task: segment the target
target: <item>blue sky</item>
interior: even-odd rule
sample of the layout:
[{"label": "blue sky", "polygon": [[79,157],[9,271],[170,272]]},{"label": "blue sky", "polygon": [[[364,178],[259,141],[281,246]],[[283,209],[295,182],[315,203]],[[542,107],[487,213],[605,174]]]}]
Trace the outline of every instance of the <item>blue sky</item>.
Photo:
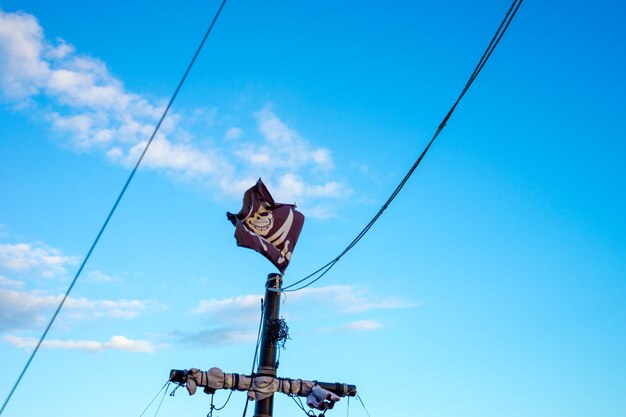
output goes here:
[{"label": "blue sky", "polygon": [[[500,45],[412,179],[371,231],[328,275],[307,290],[287,294],[280,308],[292,335],[280,357],[280,375],[356,384],[371,416],[623,416],[626,411],[626,219],[625,114],[624,4],[613,0],[589,4],[525,2]],[[4,414],[9,417],[42,415],[139,415],[164,382],[170,369],[218,366],[228,372],[250,372],[261,294],[272,265],[257,253],[237,247],[225,211],[239,211],[243,191],[261,176],[278,202],[296,202],[307,218],[284,283],[294,282],[337,256],[377,211],[422,150],[470,74],[510,4],[488,0],[476,2],[314,2],[228,2],[161,131],[59,317]],[[11,387],[98,230],[216,10],[219,3],[177,2],[48,2],[2,0],[0,4],[0,360],[2,399]],[[159,415],[206,415],[210,398],[181,392],[165,399]],[[241,416],[245,395],[236,392],[221,417]],[[290,399],[276,398],[275,416],[301,413]],[[345,415],[348,406],[343,400],[328,415]],[[352,400],[349,415],[365,416],[363,409]]]}]

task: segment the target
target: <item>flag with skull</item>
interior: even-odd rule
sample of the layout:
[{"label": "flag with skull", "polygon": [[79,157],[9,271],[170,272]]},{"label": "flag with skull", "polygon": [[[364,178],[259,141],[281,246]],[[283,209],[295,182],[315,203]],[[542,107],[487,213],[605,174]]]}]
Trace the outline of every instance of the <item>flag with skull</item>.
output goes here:
[{"label": "flag with skull", "polygon": [[283,273],[289,264],[292,254],[304,222],[304,216],[295,209],[296,205],[275,203],[272,197],[260,178],[255,185],[244,193],[243,206],[238,214],[227,213],[227,217],[236,228],[235,235],[238,246],[250,248],[260,253],[269,260]]}]

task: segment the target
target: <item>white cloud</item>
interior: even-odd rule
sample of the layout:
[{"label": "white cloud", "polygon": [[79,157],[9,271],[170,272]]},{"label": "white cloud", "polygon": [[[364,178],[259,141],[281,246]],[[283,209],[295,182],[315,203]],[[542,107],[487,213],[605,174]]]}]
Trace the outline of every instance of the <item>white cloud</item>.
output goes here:
[{"label": "white cloud", "polygon": [[[220,169],[220,165],[224,164],[217,155],[210,150],[202,151],[190,145],[184,144],[174,144],[162,137],[158,137],[153,143],[143,162],[143,166],[157,169],[161,169],[169,171],[175,171],[187,177],[209,176],[217,172],[221,174]],[[125,165],[131,165],[135,163],[144,149],[147,141],[142,141],[131,148],[124,161]],[[226,164],[224,168],[228,169]]]},{"label": "white cloud", "polygon": [[80,298],[73,298],[69,297],[64,306],[68,311],[69,316],[76,319],[93,318],[100,318],[104,317],[128,319],[137,317],[144,311],[151,309],[159,309],[163,307],[160,303],[152,300],[93,300],[82,297]]},{"label": "white cloud", "polygon": [[[0,288],[0,330],[13,329],[27,329],[45,322],[50,314],[60,303],[63,295],[51,295],[38,291],[21,291]],[[75,298],[69,297],[64,304],[63,317],[75,320],[101,318],[115,318],[128,319],[133,318],[148,310],[162,308],[160,303],[150,300],[92,300],[85,298]]]},{"label": "white cloud", "polygon": [[292,167],[312,164],[318,168],[329,169],[333,168],[332,160],[330,155],[330,151],[324,148],[315,148],[307,141],[301,137],[299,133],[289,127],[273,112],[269,106],[267,106],[255,114],[258,121],[258,129],[266,141],[264,145],[254,149],[262,153],[271,153],[277,165]]},{"label": "white cloud", "polygon": [[22,329],[31,327],[45,322],[44,312],[49,312],[58,304],[60,300],[54,297],[35,293],[4,289],[0,289],[0,330],[13,329]]},{"label": "white cloud", "polygon": [[[332,305],[344,314],[362,313],[374,310],[412,308],[420,304],[397,297],[379,297],[371,296],[366,290],[348,285],[333,285],[329,286],[307,288],[294,292],[286,293],[285,304],[296,303],[302,305],[309,305],[313,303],[317,305]],[[192,312],[198,314],[206,314],[227,322],[254,322],[254,319],[259,317],[261,295],[248,294],[241,296],[218,299],[201,300]]]},{"label": "white cloud", "polygon": [[302,198],[306,201],[317,201],[321,198],[337,198],[343,196],[347,196],[349,193],[345,186],[335,181],[331,181],[320,185],[308,184],[303,181],[300,176],[292,173],[287,173],[279,177],[278,183],[273,185],[273,192],[281,201],[292,202]]},{"label": "white cloud", "polygon": [[[112,161],[128,168],[135,165],[162,113],[164,100],[158,103],[126,90],[122,81],[112,75],[104,62],[81,54],[70,44],[61,39],[49,40],[34,16],[23,13],[6,13],[0,10],[0,94],[6,100],[19,106],[27,103],[30,111],[39,111],[57,133],[66,138],[75,150],[101,153]],[[174,112],[169,113],[142,163],[142,167],[164,172],[175,180],[191,181],[233,196],[253,185],[258,177],[263,177],[268,185],[276,185],[276,197],[298,202],[302,207],[315,206],[320,208],[311,212],[311,217],[330,209],[315,201],[322,198],[346,198],[350,191],[345,183],[329,178],[334,165],[330,150],[314,145],[277,116],[269,105],[253,114],[258,129],[254,137],[245,137],[245,131],[226,116],[220,126],[216,109],[190,111],[188,118]],[[208,139],[198,140],[188,129],[204,120],[202,136],[208,127],[219,129],[219,144]],[[231,126],[222,133],[226,123]]]},{"label": "white cloud", "polygon": [[315,287],[309,287],[293,293],[288,293],[288,300],[299,302],[305,300],[313,301],[317,303],[326,303],[335,305],[345,313],[358,313],[381,309],[397,309],[418,307],[421,304],[397,297],[388,297],[380,298],[369,295],[365,289],[349,285],[331,285],[333,286]]},{"label": "white cloud", "polygon": [[57,39],[57,45],[55,46],[51,45],[44,53],[45,57],[54,60],[60,60],[66,57],[66,56],[75,52],[75,48],[71,45],[67,44],[63,39]]},{"label": "white cloud", "polygon": [[300,205],[298,206],[300,211],[307,217],[321,219],[325,219],[334,218],[338,216],[326,205],[322,204],[317,204],[319,205],[301,207]]},{"label": "white cloud", "polygon": [[318,332],[323,333],[335,332],[354,331],[371,331],[376,330],[382,327],[378,321],[374,320],[360,320],[347,323],[343,325],[331,327],[326,327],[318,329]]},{"label": "white cloud", "polygon": [[98,270],[93,270],[95,271],[90,271],[88,274],[88,279],[93,282],[111,282],[116,280],[116,279],[108,275],[103,272]]},{"label": "white cloud", "polygon": [[[115,350],[139,353],[153,353],[155,350],[155,346],[149,342],[144,340],[132,340],[122,336],[118,335],[111,337],[108,342],[103,342],[88,340],[57,340],[59,339],[46,340],[41,344],[42,348],[69,350],[76,350],[90,352],[96,352],[108,350]],[[10,335],[6,335],[3,340],[16,347],[27,349],[31,349],[35,347],[38,341],[36,338],[26,338]]]},{"label": "white cloud", "polygon": [[177,331],[173,332],[168,335],[168,340],[174,340],[176,345],[198,346],[202,347],[211,346],[220,346],[241,343],[248,343],[256,341],[257,335],[256,330],[250,328],[218,327],[220,328],[205,329],[195,332],[185,332]]},{"label": "white cloud", "polygon": [[[199,315],[206,315],[210,322],[214,323],[216,327],[194,332],[175,331],[169,335],[170,339],[177,340],[176,344],[195,345],[219,345],[255,341],[257,332],[256,324],[260,316],[261,301],[262,295],[248,294],[240,296],[217,299],[201,300],[192,312]],[[359,314],[378,309],[393,309],[414,307],[419,304],[395,297],[379,297],[373,296],[363,289],[347,285],[337,285],[315,288],[308,288],[295,292],[286,293],[281,303],[288,305],[288,310],[293,319],[302,319],[302,307],[315,305],[322,309],[333,311],[335,315],[350,315]],[[320,332],[354,331],[371,331],[380,328],[381,324],[375,320],[357,320],[341,325],[314,330]]]},{"label": "white cloud", "polygon": [[237,127],[231,127],[226,131],[225,138],[228,139],[236,139],[240,138],[243,134],[243,130],[241,128]]},{"label": "white cloud", "polygon": [[22,281],[16,280],[12,280],[0,275],[0,287],[11,288],[20,288],[24,286],[24,282]]},{"label": "white cloud", "polygon": [[19,99],[25,98],[35,93],[44,84],[50,70],[47,62],[41,60],[41,55],[44,48],[43,43],[43,31],[34,17],[20,12],[16,13],[5,13],[0,9],[0,57],[5,58],[0,60],[0,83],[3,93],[10,98]]},{"label": "white cloud", "polygon": [[20,273],[24,274],[31,273],[38,273],[47,278],[62,275],[67,272],[66,266],[77,264],[77,258],[63,255],[61,251],[57,249],[49,247],[42,243],[18,243],[16,244],[0,244],[0,270]]},{"label": "white cloud", "polygon": [[250,294],[241,296],[233,297],[222,299],[215,299],[201,300],[193,311],[193,313],[200,314],[206,314],[230,322],[249,322],[260,316],[261,310],[261,302],[262,296]]}]

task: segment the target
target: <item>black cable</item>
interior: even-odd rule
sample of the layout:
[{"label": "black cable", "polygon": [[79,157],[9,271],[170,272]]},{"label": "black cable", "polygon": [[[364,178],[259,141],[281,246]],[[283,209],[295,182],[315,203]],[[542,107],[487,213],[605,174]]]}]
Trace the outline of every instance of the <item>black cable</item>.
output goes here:
[{"label": "black cable", "polygon": [[188,75],[206,41],[216,22],[227,0],[223,0],[211,23],[181,79],[163,113],[145,147],[110,211],[72,281],[46,328],[20,374],[18,378],[0,409],[1,416],[7,405],[47,335],[69,295],[98,242],[126,191],[130,183],[138,169],[147,151],[154,139]]},{"label": "black cable", "polygon": [[[505,33],[518,10],[523,0],[514,0],[489,44],[461,92],[440,124],[429,142],[420,155],[394,190],[381,208],[376,214],[346,248],[335,258],[314,272],[299,280],[283,288],[284,292],[298,291],[311,285],[320,279],[349,251],[353,248],[370,229],[388,207],[403,188],[445,126],[455,110],[457,106],[481,71]],[[294,289],[292,288],[304,282],[317,275],[321,274],[315,278],[311,280],[306,284]]]}]

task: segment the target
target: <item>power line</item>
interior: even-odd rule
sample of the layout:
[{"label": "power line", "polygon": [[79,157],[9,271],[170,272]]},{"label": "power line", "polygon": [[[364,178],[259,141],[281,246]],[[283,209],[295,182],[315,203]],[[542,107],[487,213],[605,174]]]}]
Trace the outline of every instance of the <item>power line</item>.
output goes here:
[{"label": "power line", "polygon": [[[483,68],[505,33],[518,10],[523,0],[514,0],[475,68],[464,87],[452,106],[439,125],[433,136],[420,155],[380,209],[376,214],[346,248],[335,258],[317,270],[303,278],[283,288],[282,291],[288,292],[297,291],[307,287],[320,279],[333,268],[336,263],[360,241],[376,222],[403,188],[418,166],[434,142],[446,125],[459,103],[466,93]],[[292,288],[308,280],[311,280],[307,283],[297,288]]]},{"label": "power line", "polygon": [[196,60],[225,5],[227,0],[222,1],[209,26],[203,38],[195,52],[185,72],[177,86],[145,147],[112,207],[92,244],[81,264],[62,299],[34,349],[26,363],[18,378],[0,409],[1,416],[20,382],[28,369],[34,357],[37,353],[70,293],[82,272],[85,266],[125,193],[162,124]]}]

